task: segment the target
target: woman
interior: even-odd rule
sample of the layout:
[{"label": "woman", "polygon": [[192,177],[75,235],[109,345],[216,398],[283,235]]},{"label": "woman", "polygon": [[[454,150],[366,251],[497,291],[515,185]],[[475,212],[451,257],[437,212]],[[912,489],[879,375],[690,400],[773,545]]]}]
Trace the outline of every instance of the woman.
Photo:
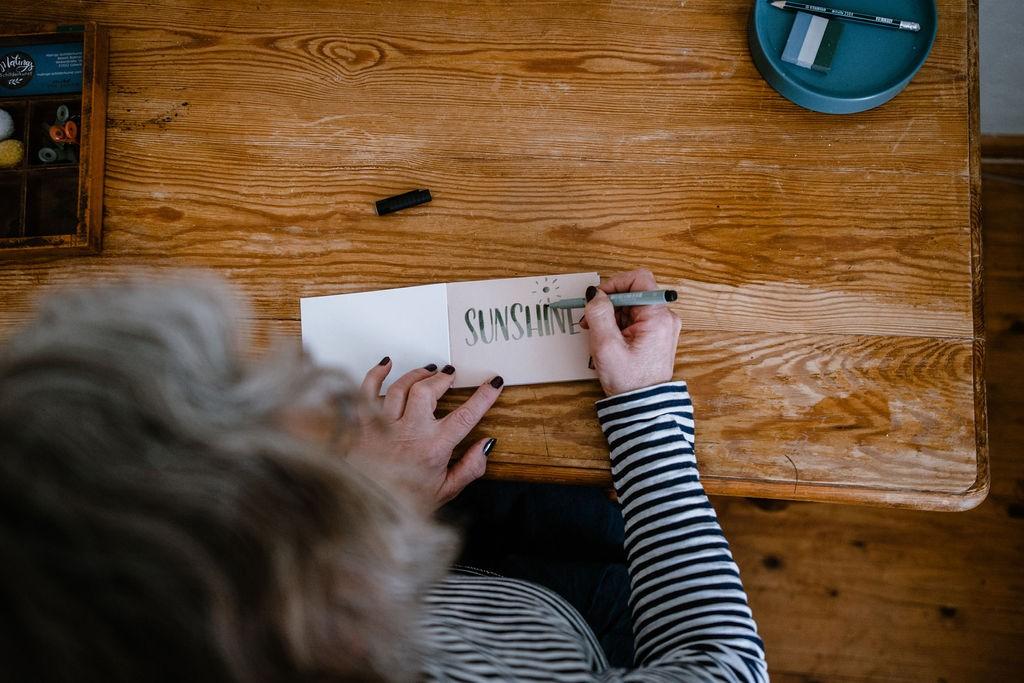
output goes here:
[{"label": "woman", "polygon": [[679,322],[664,306],[613,310],[607,293],[656,288],[650,272],[638,271],[616,276],[589,291],[586,312],[592,355],[607,398],[597,403],[597,415],[609,443],[615,487],[623,510],[636,652],[633,667],[611,668],[591,628],[563,598],[535,584],[449,568],[456,546],[453,532],[432,520],[432,512],[483,473],[495,440],[481,439],[451,465],[453,451],[502,393],[500,377],[487,382],[449,415],[435,419],[436,402],[451,385],[457,368],[426,367],[398,378],[381,401],[376,396],[391,366],[387,358],[368,372],[358,392],[295,353],[258,360],[236,348],[232,298],[212,282],[131,284],[65,293],[44,303],[35,321],[8,343],[0,362],[0,589],[6,614],[0,622],[0,650],[9,681],[290,680],[765,680],[763,652],[735,566],[695,468],[691,403],[684,382],[672,380]]}]

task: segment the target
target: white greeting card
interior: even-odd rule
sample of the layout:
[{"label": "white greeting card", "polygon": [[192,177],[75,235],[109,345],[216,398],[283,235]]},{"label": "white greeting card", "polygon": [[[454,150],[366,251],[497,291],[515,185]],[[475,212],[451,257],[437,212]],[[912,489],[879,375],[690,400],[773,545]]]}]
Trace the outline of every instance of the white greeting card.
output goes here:
[{"label": "white greeting card", "polygon": [[548,305],[560,299],[583,297],[587,286],[599,284],[597,273],[570,274],[437,284],[362,293],[304,298],[300,300],[303,345],[318,363],[344,370],[358,380],[384,356],[390,356],[394,364],[384,388],[407,371],[430,364],[456,366],[455,387],[475,386],[500,374],[508,385],[592,379],[597,375],[590,367],[587,334],[579,325],[583,309],[554,309]]}]

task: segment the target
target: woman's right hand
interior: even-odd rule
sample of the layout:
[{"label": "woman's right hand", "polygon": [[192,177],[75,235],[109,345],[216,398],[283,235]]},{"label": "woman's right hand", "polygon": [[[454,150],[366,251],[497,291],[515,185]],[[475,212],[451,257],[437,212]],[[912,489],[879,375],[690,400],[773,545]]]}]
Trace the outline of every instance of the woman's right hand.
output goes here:
[{"label": "woman's right hand", "polygon": [[665,305],[639,306],[615,309],[607,295],[615,292],[646,291],[659,289],[652,273],[647,270],[637,270],[626,273],[616,274],[597,287],[588,288],[584,322],[580,324],[588,330],[591,355],[603,389],[610,396],[670,381],[673,375],[676,351],[681,324],[679,318]]}]

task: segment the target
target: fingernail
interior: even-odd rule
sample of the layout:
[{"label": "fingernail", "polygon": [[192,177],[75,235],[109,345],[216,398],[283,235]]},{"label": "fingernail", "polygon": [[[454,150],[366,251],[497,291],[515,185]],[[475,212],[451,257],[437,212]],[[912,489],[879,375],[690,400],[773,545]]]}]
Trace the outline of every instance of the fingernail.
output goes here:
[{"label": "fingernail", "polygon": [[588,302],[596,296],[597,292],[597,286],[589,286],[586,291],[585,297]]},{"label": "fingernail", "polygon": [[493,388],[498,389],[502,387],[504,383],[503,377],[499,376],[495,376],[490,382],[490,384]]},{"label": "fingernail", "polygon": [[425,366],[424,369],[428,371],[433,372],[437,370],[437,365],[432,363]]},{"label": "fingernail", "polygon": [[441,372],[445,374],[450,375],[454,374],[455,370],[454,366],[453,366],[449,364],[444,366],[441,370]]},{"label": "fingernail", "polygon": [[390,361],[390,357],[389,356],[385,356],[379,363],[378,365],[381,366],[387,365]]},{"label": "fingernail", "polygon": [[493,449],[496,444],[497,438],[489,438],[483,447],[483,452],[485,456],[489,456]]}]

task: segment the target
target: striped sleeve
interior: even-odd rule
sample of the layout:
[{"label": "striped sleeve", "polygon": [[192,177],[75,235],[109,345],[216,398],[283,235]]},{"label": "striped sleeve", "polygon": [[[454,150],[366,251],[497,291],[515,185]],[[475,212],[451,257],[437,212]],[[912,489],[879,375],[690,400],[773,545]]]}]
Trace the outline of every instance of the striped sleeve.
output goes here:
[{"label": "striped sleeve", "polygon": [[609,444],[614,484],[623,508],[626,532],[626,550],[631,581],[631,606],[636,644],[636,670],[607,672],[609,680],[649,680],[653,678],[766,682],[767,672],[762,642],[757,633],[736,566],[713,509],[701,485],[694,455],[694,426],[692,406],[685,382],[671,382],[607,398],[597,403],[598,417]]}]

